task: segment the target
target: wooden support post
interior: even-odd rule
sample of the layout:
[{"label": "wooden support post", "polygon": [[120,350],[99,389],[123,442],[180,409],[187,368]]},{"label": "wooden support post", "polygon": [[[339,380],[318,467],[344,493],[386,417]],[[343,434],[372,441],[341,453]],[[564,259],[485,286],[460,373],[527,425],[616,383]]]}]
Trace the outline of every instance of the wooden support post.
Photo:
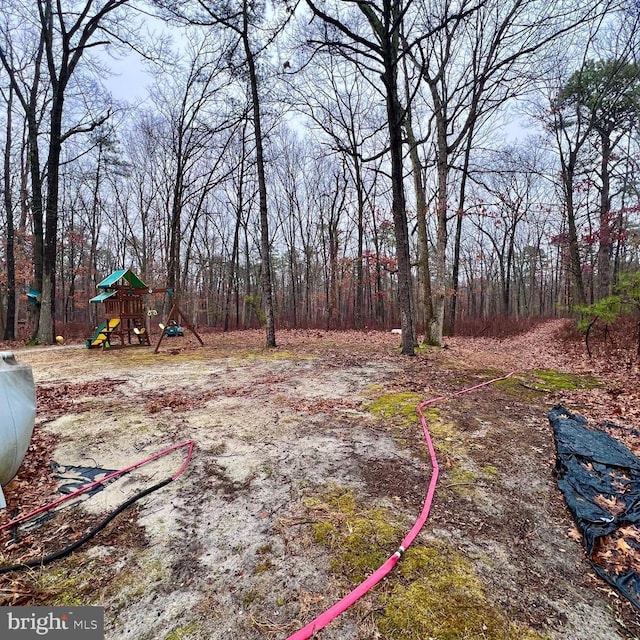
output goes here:
[{"label": "wooden support post", "polygon": [[[189,329],[199,341],[202,347],[204,346],[204,342],[194,328],[177,304],[174,303],[171,308],[170,312],[167,319],[167,324],[168,326],[172,320],[178,322],[181,318],[183,322],[182,325]],[[155,354],[157,354],[166,332],[166,327],[162,329],[162,333],[154,351]]]}]

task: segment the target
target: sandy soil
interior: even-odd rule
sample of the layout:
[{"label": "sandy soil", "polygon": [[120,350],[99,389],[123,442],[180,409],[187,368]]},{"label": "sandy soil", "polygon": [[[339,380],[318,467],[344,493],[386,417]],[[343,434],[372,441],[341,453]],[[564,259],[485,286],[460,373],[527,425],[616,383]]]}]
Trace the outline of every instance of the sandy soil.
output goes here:
[{"label": "sandy soil", "polygon": [[[51,443],[50,457],[61,464],[119,469],[187,439],[195,440],[194,454],[183,476],[140,501],[76,553],[35,572],[1,578],[0,593],[5,602],[48,604],[99,604],[105,606],[107,640],[145,640],[286,638],[343,595],[347,586],[331,567],[329,552],[312,537],[313,518],[304,501],[331,486],[349,487],[363,504],[384,506],[409,528],[420,510],[431,472],[417,421],[399,436],[397,428],[368,408],[382,394],[411,391],[424,398],[445,394],[515,369],[524,379],[533,368],[570,370],[571,360],[555,346],[556,325],[547,325],[534,336],[506,341],[452,339],[444,350],[430,350],[411,359],[398,356],[397,335],[281,331],[277,350],[264,351],[259,331],[207,336],[202,349],[186,337],[163,341],[161,354],[146,348],[89,351],[78,345],[14,350],[19,361],[31,363],[40,400],[36,434]],[[464,438],[464,452],[439,446],[443,470],[432,514],[416,544],[440,539],[470,559],[493,601],[509,618],[558,640],[627,640],[640,637],[635,611],[594,575],[577,541],[571,539],[572,523],[553,479],[554,450],[546,413],[558,400],[579,408],[580,392],[535,393],[523,386],[520,394],[498,385],[442,403],[441,416]],[[175,473],[185,458],[182,448],[131,473],[64,514],[55,538],[58,544],[96,514],[103,514],[144,488]],[[383,638],[375,629],[376,591],[332,624],[319,636],[331,640]],[[8,487],[11,508],[25,511],[18,494]],[[42,500],[54,484],[42,481]],[[393,587],[393,573],[382,588]]]}]

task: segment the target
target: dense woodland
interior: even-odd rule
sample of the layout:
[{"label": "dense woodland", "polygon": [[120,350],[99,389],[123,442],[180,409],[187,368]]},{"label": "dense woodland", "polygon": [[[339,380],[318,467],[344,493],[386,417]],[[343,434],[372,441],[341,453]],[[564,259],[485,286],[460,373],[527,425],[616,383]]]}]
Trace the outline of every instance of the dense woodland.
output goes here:
[{"label": "dense woodland", "polygon": [[[412,353],[418,334],[434,345],[464,320],[497,317],[529,318],[577,312],[605,315],[639,303],[640,7],[636,1],[446,0],[299,1],[128,0],[3,0],[0,12],[0,95],[1,193],[0,337],[51,343],[58,332],[91,331],[99,310],[89,303],[99,281],[116,269],[131,268],[149,287],[170,287],[183,310],[201,326],[226,330],[263,326],[267,345],[275,345],[277,328],[403,328],[402,353]],[[128,73],[145,78],[146,86],[131,86]]]}]

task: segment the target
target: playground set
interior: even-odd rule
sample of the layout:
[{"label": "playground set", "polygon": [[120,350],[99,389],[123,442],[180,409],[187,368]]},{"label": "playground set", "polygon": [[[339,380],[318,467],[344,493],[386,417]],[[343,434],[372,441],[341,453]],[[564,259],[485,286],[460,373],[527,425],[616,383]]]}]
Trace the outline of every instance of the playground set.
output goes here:
[{"label": "playground set", "polygon": [[[101,292],[91,299],[89,303],[105,305],[102,321],[93,334],[85,343],[87,348],[103,348],[135,346],[150,346],[149,332],[146,323],[147,312],[145,310],[144,295],[167,293],[171,299],[174,291],[168,288],[156,289],[149,288],[135,273],[128,269],[123,269],[114,272],[95,286]],[[173,302],[167,321],[167,326],[159,324],[162,331],[160,339],[155,349],[156,354],[165,335],[169,337],[183,335],[178,320],[195,335],[202,346],[204,343],[177,304]]]}]

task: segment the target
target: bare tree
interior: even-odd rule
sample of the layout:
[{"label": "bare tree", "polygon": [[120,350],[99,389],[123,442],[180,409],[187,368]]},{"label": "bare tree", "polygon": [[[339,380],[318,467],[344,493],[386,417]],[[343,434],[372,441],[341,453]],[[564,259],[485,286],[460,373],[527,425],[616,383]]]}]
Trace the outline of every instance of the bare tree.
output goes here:
[{"label": "bare tree", "polygon": [[[242,114],[232,114],[227,107],[230,101],[225,91],[227,78],[223,71],[224,59],[228,52],[225,47],[216,46],[212,33],[190,41],[186,69],[177,64],[169,82],[164,76],[159,77],[152,91],[152,97],[162,119],[159,142],[168,164],[168,181],[171,187],[167,204],[168,287],[174,291],[174,300],[178,300],[189,265],[190,249],[193,244],[195,226],[209,194],[218,182],[224,178],[222,166],[225,149]],[[187,224],[192,232],[187,233]]]},{"label": "bare tree", "polygon": [[486,236],[496,258],[499,271],[499,277],[501,306],[500,313],[506,317],[512,316],[514,309],[515,274],[517,257],[520,251],[519,238],[525,236],[522,229],[533,215],[537,204],[537,177],[534,169],[536,164],[535,149],[508,147],[497,153],[493,153],[486,159],[485,174],[474,172],[474,180],[482,186],[484,194],[481,204],[468,216],[478,230]]},{"label": "bare tree", "polygon": [[404,114],[399,97],[398,75],[401,56],[401,30],[404,17],[412,4],[411,0],[404,1],[384,0],[377,2],[342,2],[338,4],[358,9],[364,16],[371,36],[365,37],[350,25],[344,14],[336,7],[324,9],[311,0],[307,0],[308,5],[316,16],[324,21],[332,30],[324,40],[317,40],[318,44],[336,49],[360,68],[364,67],[381,77],[386,110],[386,118],[391,168],[392,204],[398,268],[398,294],[402,335],[402,355],[414,355],[416,342],[412,301],[411,270],[407,216],[404,186],[403,153],[403,126]]},{"label": "bare tree", "polygon": [[221,27],[232,39],[229,50],[229,62],[245,74],[251,99],[251,107],[254,136],[256,168],[258,179],[260,230],[262,301],[264,308],[267,347],[275,347],[276,345],[268,207],[267,183],[265,173],[265,159],[262,106],[259,75],[257,69],[258,60],[283,27],[293,13],[293,9],[286,7],[285,18],[259,37],[259,26],[265,21],[264,8],[248,0],[243,0],[239,5],[215,0],[197,0],[196,3],[180,3],[159,1],[158,3],[174,15],[194,25],[213,27]]},{"label": "bare tree", "polygon": [[[24,112],[27,128],[27,150],[29,173],[31,185],[31,210],[33,222],[34,242],[34,275],[33,286],[38,293],[42,291],[44,249],[44,232],[43,187],[39,143],[43,106],[41,101],[44,83],[44,91],[48,91],[48,85],[42,78],[45,41],[43,31],[31,35],[32,52],[20,52],[14,47],[12,35],[22,19],[19,12],[6,13],[6,21],[2,26],[1,36],[4,44],[0,43],[0,62],[8,76],[11,88]],[[35,315],[34,336],[38,327],[39,314]]]},{"label": "bare tree", "polygon": [[597,139],[599,162],[597,170],[599,182],[598,241],[598,276],[597,299],[610,295],[612,280],[612,259],[617,220],[617,216],[612,212],[612,197],[611,172],[614,154],[623,139],[637,122],[640,115],[640,78],[638,66],[622,58],[602,61],[589,61],[571,76],[558,96],[558,110],[570,113],[571,121],[569,127],[579,122],[586,122],[584,141],[593,134]]},{"label": "bare tree", "polygon": [[345,60],[334,56],[316,57],[313,67],[304,68],[299,72],[284,75],[289,81],[286,86],[289,92],[288,101],[293,96],[296,106],[305,117],[321,146],[326,147],[328,153],[337,154],[343,158],[352,184],[355,190],[356,206],[354,219],[357,236],[357,255],[354,260],[356,275],[354,306],[354,321],[356,329],[363,327],[364,279],[363,265],[365,208],[367,196],[364,175],[370,155],[377,156],[376,139],[385,126],[382,109],[375,99],[375,91],[352,64]]},{"label": "bare tree", "polygon": [[[87,0],[83,5],[64,7],[62,0],[36,0],[34,4],[35,18],[39,32],[38,44],[34,58],[38,64],[33,74],[32,93],[37,87],[41,72],[40,62],[44,63],[45,79],[50,88],[50,102],[48,106],[46,177],[46,185],[44,189],[43,208],[45,215],[40,316],[36,338],[39,343],[52,344],[54,337],[58,227],[60,164],[63,143],[73,135],[90,131],[103,124],[110,115],[108,111],[94,117],[90,113],[87,118],[66,129],[64,125],[64,108],[67,91],[83,57],[94,48],[108,44],[114,33],[120,11],[130,0],[104,0],[94,6],[93,0]],[[28,118],[34,118],[32,101],[22,91],[18,80],[19,70],[0,47],[0,59],[7,72]],[[36,192],[40,185],[41,176],[32,167],[32,187]],[[34,221],[39,217],[37,202],[34,208]],[[33,134],[37,137],[41,130],[36,126]],[[34,202],[38,196],[34,192]],[[100,41],[99,36],[107,38]],[[37,146],[36,140],[32,146]]]},{"label": "bare tree", "polygon": [[[448,286],[446,258],[449,237],[448,222],[452,216],[449,212],[450,174],[456,159],[462,154],[462,177],[457,206],[454,214],[458,219],[455,243],[459,244],[465,196],[465,173],[473,140],[487,116],[502,107],[506,101],[520,94],[527,85],[532,54],[536,54],[536,65],[541,66],[544,61],[542,54],[545,47],[579,27],[599,18],[607,8],[608,3],[597,0],[567,9],[550,4],[542,9],[529,0],[488,0],[481,2],[469,0],[453,7],[448,3],[423,5],[423,32],[431,32],[430,37],[420,39],[415,46],[408,50],[428,87],[434,121],[435,137],[437,234],[434,261],[434,315],[429,332],[430,343],[440,344],[442,340],[445,304]],[[434,20],[444,27],[431,31]],[[455,295],[457,284],[454,280],[452,287]]]},{"label": "bare tree", "polygon": [[13,139],[12,118],[14,89],[9,85],[5,98],[7,109],[6,113],[5,142],[3,153],[3,201],[6,218],[6,253],[7,275],[7,308],[4,329],[4,340],[15,340],[16,315],[16,286],[15,263],[15,234],[14,211],[11,164]]}]

